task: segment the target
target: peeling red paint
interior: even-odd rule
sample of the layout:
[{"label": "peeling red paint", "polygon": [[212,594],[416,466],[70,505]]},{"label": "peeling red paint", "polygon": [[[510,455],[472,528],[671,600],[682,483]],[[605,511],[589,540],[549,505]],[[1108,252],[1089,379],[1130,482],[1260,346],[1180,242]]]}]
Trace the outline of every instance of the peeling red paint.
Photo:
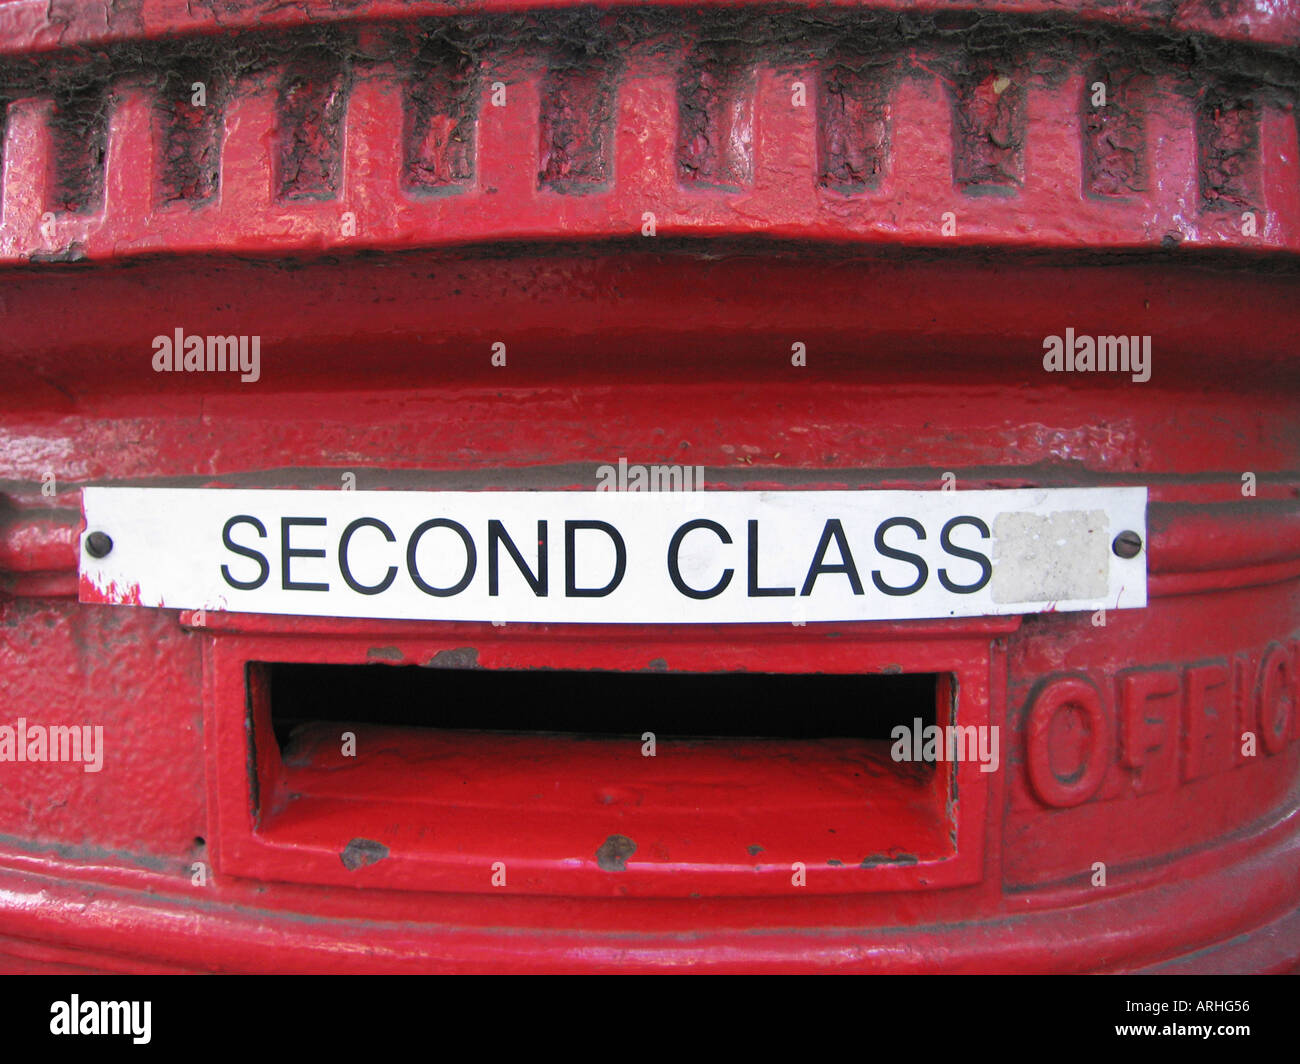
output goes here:
[{"label": "peeling red paint", "polygon": [[83,571],[79,578],[79,601],[85,603],[125,605],[141,605],[140,589],[138,584],[119,585],[116,581],[111,581],[102,588],[95,584],[91,576]]}]

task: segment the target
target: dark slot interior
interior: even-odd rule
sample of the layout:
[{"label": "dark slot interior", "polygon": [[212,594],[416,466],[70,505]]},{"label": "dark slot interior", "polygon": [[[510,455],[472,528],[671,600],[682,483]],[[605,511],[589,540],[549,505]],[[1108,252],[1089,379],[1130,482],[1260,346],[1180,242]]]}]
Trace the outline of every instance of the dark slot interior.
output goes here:
[{"label": "dark slot interior", "polygon": [[844,674],[635,672],[537,669],[513,670],[431,668],[418,666],[266,663],[259,666],[267,671],[272,726],[282,749],[295,727],[315,721],[504,733],[566,734],[590,737],[639,736],[650,730],[660,739],[735,738],[794,740],[832,739],[887,740],[896,724],[935,725],[939,674]]}]

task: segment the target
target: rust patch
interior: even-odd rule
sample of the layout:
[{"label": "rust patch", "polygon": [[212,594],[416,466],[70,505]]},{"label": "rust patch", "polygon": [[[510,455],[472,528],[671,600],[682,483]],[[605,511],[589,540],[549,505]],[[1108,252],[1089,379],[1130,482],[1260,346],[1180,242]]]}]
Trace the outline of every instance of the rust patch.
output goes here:
[{"label": "rust patch", "polygon": [[678,177],[683,184],[737,192],[751,184],[753,177],[753,115],[754,73],[752,65],[735,54],[734,48],[703,44],[685,62],[678,88],[679,127],[678,148]]},{"label": "rust patch", "polygon": [[344,866],[350,871],[374,864],[389,856],[389,849],[377,841],[361,838],[353,838],[340,853],[340,858]]},{"label": "rust patch", "polygon": [[[158,195],[161,202],[184,201],[198,204],[211,199],[218,192],[220,168],[219,132],[221,128],[222,98],[212,70],[204,64],[188,60],[164,73],[156,103],[162,143]],[[195,83],[203,84],[205,92],[205,106],[196,106],[192,103]]]},{"label": "rust patch", "polygon": [[93,84],[67,87],[56,93],[51,123],[53,178],[53,207],[55,211],[70,213],[88,213],[97,210],[103,202],[104,170],[107,147],[107,92]]},{"label": "rust patch", "polygon": [[626,870],[626,861],[638,850],[635,842],[626,836],[615,834],[609,836],[596,852],[597,865],[603,870],[609,872]]},{"label": "rust patch", "polygon": [[1026,124],[1023,79],[1017,71],[986,66],[958,80],[953,100],[954,182],[965,191],[1008,189],[1020,187],[1024,180],[1024,145]]},{"label": "rust patch", "polygon": [[404,656],[398,648],[390,646],[383,647],[373,647],[368,649],[367,654],[367,660],[376,661],[390,661],[399,662],[404,660]]},{"label": "rust patch", "polygon": [[428,38],[421,44],[415,66],[405,91],[404,128],[404,181],[406,188],[430,194],[452,192],[471,183],[475,170],[475,137],[477,114],[477,85],[472,54],[464,45],[443,37]]},{"label": "rust patch", "polygon": [[844,194],[877,189],[887,164],[889,149],[890,113],[889,96],[891,85],[881,68],[865,73],[837,64],[826,72],[818,99],[818,130],[821,166],[820,182],[823,186]]},{"label": "rust patch", "polygon": [[280,198],[287,200],[327,200],[335,198],[341,187],[343,126],[350,83],[350,72],[337,56],[322,49],[316,53],[306,51],[289,66],[280,85],[278,104],[279,125],[278,184]]},{"label": "rust patch", "polygon": [[756,856],[764,851],[763,847],[756,845],[751,845],[746,848],[750,856]]},{"label": "rust patch", "polygon": [[478,660],[478,652],[476,648],[470,647],[465,647],[440,651],[426,663],[426,667],[435,668],[462,669],[476,669],[480,667]]},{"label": "rust patch", "polygon": [[[1142,193],[1146,188],[1145,110],[1141,100],[1143,85],[1133,76],[1098,67],[1085,79],[1082,107],[1084,181],[1086,193],[1101,197],[1121,197]],[[1092,86],[1099,81],[1105,88],[1107,102],[1098,108],[1092,104]]]},{"label": "rust patch", "polygon": [[64,247],[53,251],[40,251],[32,252],[29,257],[30,261],[38,263],[75,263],[84,261],[87,257],[83,243],[74,241]]},{"label": "rust patch", "polygon": [[540,159],[539,184],[564,192],[581,192],[601,187],[607,183],[612,169],[613,81],[610,70],[603,64],[587,62],[583,65],[551,70],[542,88],[539,155]]},{"label": "rust patch", "polygon": [[906,865],[915,865],[919,863],[919,859],[914,855],[891,849],[887,854],[871,854],[861,860],[859,867],[865,869],[889,864]]},{"label": "rust patch", "polygon": [[1200,195],[1205,210],[1232,211],[1251,207],[1257,194],[1259,145],[1259,112],[1255,100],[1242,93],[1216,88],[1206,92],[1198,107],[1196,122]]}]

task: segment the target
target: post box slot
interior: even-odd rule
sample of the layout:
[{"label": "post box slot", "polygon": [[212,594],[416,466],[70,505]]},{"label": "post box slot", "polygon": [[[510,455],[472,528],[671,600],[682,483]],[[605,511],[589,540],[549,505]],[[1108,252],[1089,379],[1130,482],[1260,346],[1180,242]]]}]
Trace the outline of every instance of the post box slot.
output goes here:
[{"label": "post box slot", "polygon": [[249,662],[246,671],[254,772],[254,834],[261,844],[298,855],[301,868],[319,867],[316,878],[344,878],[364,869],[358,884],[443,888],[501,864],[515,889],[600,891],[601,876],[626,873],[620,883],[646,894],[686,892],[700,877],[727,876],[765,874],[757,893],[798,889],[790,870],[798,866],[836,873],[941,864],[957,856],[955,770],[949,762],[896,761],[892,732],[955,721],[957,680],[949,673],[888,674],[619,671]]},{"label": "post box slot", "polygon": [[761,740],[888,740],[895,725],[935,724],[937,674],[858,675],[842,674],[633,672],[549,669],[456,669],[413,666],[271,663],[260,666],[267,669],[271,719],[282,750],[296,727],[319,721],[432,729],[545,734],[565,733],[592,737],[637,739],[649,730],[660,741],[722,737]]}]

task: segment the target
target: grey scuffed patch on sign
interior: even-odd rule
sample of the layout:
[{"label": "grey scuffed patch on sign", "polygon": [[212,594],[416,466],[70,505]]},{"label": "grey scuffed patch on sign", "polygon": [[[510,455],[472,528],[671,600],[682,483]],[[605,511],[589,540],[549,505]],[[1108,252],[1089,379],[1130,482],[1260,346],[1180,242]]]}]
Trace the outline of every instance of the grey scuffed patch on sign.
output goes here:
[{"label": "grey scuffed patch on sign", "polygon": [[995,603],[1105,599],[1108,587],[1109,546],[1107,514],[1101,510],[1055,512],[1045,516],[1019,512],[1006,512],[998,515],[994,521],[993,573],[990,586],[991,597]]}]

